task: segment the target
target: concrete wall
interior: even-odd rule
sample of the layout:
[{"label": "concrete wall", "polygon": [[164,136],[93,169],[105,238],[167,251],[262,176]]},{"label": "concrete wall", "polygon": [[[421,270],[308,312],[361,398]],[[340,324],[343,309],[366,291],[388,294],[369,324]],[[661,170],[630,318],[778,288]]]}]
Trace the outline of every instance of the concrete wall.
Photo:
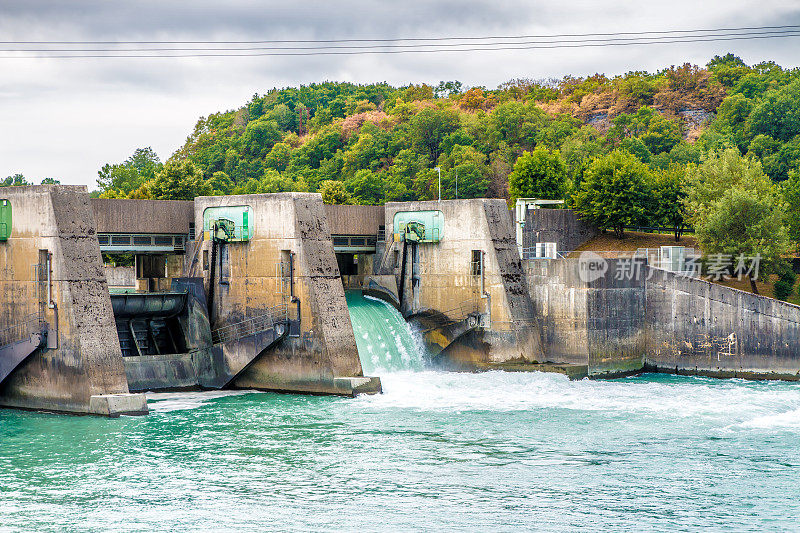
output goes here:
[{"label": "concrete wall", "polygon": [[[236,387],[337,394],[342,392],[335,378],[362,376],[362,371],[321,196],[307,193],[283,193],[279,194],[196,198],[195,218],[198,229],[202,227],[203,211],[208,207],[224,205],[250,205],[252,212],[253,235],[250,241],[222,245],[224,284],[216,283],[211,314],[212,328],[235,323],[247,318],[263,315],[270,307],[283,303],[289,304],[291,318],[300,319],[299,337],[285,339],[279,345],[260,356],[235,382]],[[283,260],[288,268],[288,252],[293,252],[295,269],[294,291],[301,304],[298,318],[295,304],[288,301],[289,286],[285,284],[282,293],[279,266]],[[211,243],[206,239],[201,245],[210,252]],[[208,295],[209,269],[204,274]]]},{"label": "concrete wall", "polygon": [[607,260],[609,267],[605,275],[592,282],[582,280],[578,270],[579,259],[526,260],[525,270],[529,288],[541,323],[544,347],[548,362],[588,364],[589,375],[604,377],[645,369],[655,371],[727,377],[779,379],[800,379],[800,307],[776,300],[641,265],[641,276],[630,279],[617,279],[618,260]]},{"label": "concrete wall", "polygon": [[107,199],[91,199],[91,206],[98,233],[140,233],[189,234],[189,225],[194,219],[194,203],[190,201]]},{"label": "concrete wall", "polygon": [[110,287],[126,287],[135,288],[136,284],[136,277],[135,268],[131,266],[132,267],[104,265],[103,268],[107,282]]},{"label": "concrete wall", "polygon": [[[23,316],[41,309],[51,329],[49,344],[54,348],[38,350],[11,375],[0,390],[0,405],[23,408],[113,415],[122,412],[147,412],[143,395],[120,396],[110,404],[107,395],[129,393],[126,379],[91,209],[86,188],[73,186],[6,187],[0,191],[0,197],[10,200],[13,211],[12,237],[0,246],[0,328],[14,325]],[[46,284],[38,284],[34,266],[40,262],[40,249],[52,253],[52,295],[55,308],[48,308]],[[14,339],[2,339],[6,343]]]},{"label": "concrete wall", "polygon": [[579,273],[579,259],[537,259],[523,262],[530,292],[541,322],[543,343],[547,361],[557,363],[587,364],[589,375],[606,377],[625,374],[641,370],[646,349],[645,320],[645,279],[614,279],[617,268],[616,260],[608,260],[609,268],[606,275],[591,281]]},{"label": "concrete wall", "polygon": [[[540,359],[541,351],[538,327],[517,253],[512,222],[507,206],[503,200],[476,199],[420,202],[386,203],[386,219],[387,241],[392,241],[393,216],[399,211],[440,210],[444,216],[444,224],[440,243],[420,243],[418,260],[420,279],[418,290],[412,292],[411,271],[413,261],[409,258],[404,287],[402,312],[407,315],[426,310],[434,310],[449,316],[451,311],[464,302],[476,302],[479,311],[491,315],[491,324],[488,329],[467,337],[447,349],[443,354],[466,366],[472,366],[513,361],[535,361]],[[471,267],[473,249],[485,252],[485,289],[490,298],[480,298],[480,277],[472,274]],[[398,277],[400,266],[392,257],[382,265],[391,268]],[[388,253],[402,249],[402,243],[387,242]]]},{"label": "concrete wall", "polygon": [[376,235],[380,227],[384,222],[384,206],[346,205],[325,205],[325,215],[327,219],[331,235]]},{"label": "concrete wall", "polygon": [[525,225],[523,232],[523,246],[528,249],[538,242],[556,242],[559,251],[573,251],[585,242],[599,234],[599,230],[595,227],[580,220],[572,210],[566,209],[543,209],[531,209],[527,211]]},{"label": "concrete wall", "polygon": [[723,377],[800,379],[800,307],[788,303],[652,268],[652,274],[647,282],[646,320],[648,339],[646,366],[652,370]]}]

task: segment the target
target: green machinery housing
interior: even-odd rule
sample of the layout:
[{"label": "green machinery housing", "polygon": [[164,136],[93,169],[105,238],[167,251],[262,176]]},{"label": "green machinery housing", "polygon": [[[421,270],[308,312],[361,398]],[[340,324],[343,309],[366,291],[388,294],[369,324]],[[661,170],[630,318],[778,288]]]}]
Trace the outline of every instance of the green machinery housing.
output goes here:
[{"label": "green machinery housing", "polygon": [[400,211],[395,214],[393,220],[393,231],[395,243],[404,241],[422,243],[435,243],[440,241],[443,235],[444,217],[442,212],[438,210],[428,210],[424,211]]},{"label": "green machinery housing", "polygon": [[12,207],[10,201],[6,199],[0,199],[0,241],[7,241],[10,236],[12,227]]},{"label": "green machinery housing", "polygon": [[440,210],[425,210],[423,211],[400,211],[395,214],[393,220],[393,229],[394,241],[402,244],[402,254],[400,275],[398,291],[401,307],[405,296],[405,284],[408,254],[412,257],[411,291],[412,295],[419,284],[419,275],[412,266],[418,259],[418,245],[424,243],[438,243],[443,236],[444,216]]}]

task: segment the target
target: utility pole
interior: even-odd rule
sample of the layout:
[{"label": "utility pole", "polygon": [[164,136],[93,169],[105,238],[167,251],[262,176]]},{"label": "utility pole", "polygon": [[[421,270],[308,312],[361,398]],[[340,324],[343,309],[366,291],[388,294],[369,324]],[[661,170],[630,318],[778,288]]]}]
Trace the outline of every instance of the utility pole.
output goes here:
[{"label": "utility pole", "polygon": [[441,199],[441,171],[440,167],[436,166],[435,169],[438,173],[438,200],[440,203]]}]

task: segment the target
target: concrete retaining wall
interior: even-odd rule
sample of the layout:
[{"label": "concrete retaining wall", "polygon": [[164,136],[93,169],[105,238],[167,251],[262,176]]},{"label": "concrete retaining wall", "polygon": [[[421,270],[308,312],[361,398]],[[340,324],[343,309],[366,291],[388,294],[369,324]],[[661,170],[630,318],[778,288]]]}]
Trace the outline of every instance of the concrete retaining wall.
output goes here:
[{"label": "concrete retaining wall", "polygon": [[558,251],[573,251],[585,242],[599,234],[599,230],[595,227],[580,220],[572,210],[566,209],[551,209],[542,208],[527,210],[525,225],[523,232],[523,246],[528,249],[538,242],[556,242]]},{"label": "concrete retaining wall", "polygon": [[384,206],[350,205],[324,205],[325,214],[331,234],[336,235],[376,235],[380,227],[384,222]]},{"label": "concrete retaining wall", "polygon": [[193,201],[164,200],[95,199],[91,199],[91,206],[98,233],[153,233],[170,234],[189,233],[189,224],[193,221],[194,205]]},{"label": "concrete retaining wall", "polygon": [[645,365],[652,370],[723,377],[800,379],[800,307],[784,302],[660,270],[654,269],[647,283],[647,297],[646,306],[648,345]]},{"label": "concrete retaining wall", "polygon": [[110,287],[121,288],[130,288],[132,289],[136,287],[136,274],[134,266],[128,267],[104,265],[104,272],[107,282]]},{"label": "concrete retaining wall", "polygon": [[643,280],[629,279],[615,279],[616,260],[608,260],[609,268],[606,275],[592,281],[584,281],[579,272],[579,259],[548,260],[538,259],[523,262],[529,289],[541,323],[543,343],[547,361],[558,363],[587,364],[589,375],[608,377],[641,371],[646,346],[645,327],[645,286]]},{"label": "concrete retaining wall", "polygon": [[[40,309],[51,330],[48,349],[40,349],[29,357],[7,380],[0,391],[0,405],[32,409],[89,413],[97,409],[113,416],[116,408],[137,412],[147,412],[144,395],[100,399],[104,395],[128,394],[128,388],[92,214],[86,187],[72,186],[4,187],[0,197],[10,200],[13,210],[12,237],[0,245],[0,328],[11,326],[23,317]],[[46,252],[52,253],[52,309],[48,304],[46,283],[36,283],[40,279],[46,279],[46,274],[38,275],[33,266],[40,263]],[[1,339],[5,344],[13,339]]]},{"label": "concrete retaining wall", "polygon": [[616,279],[620,269],[616,260],[608,260],[609,268],[605,275],[589,283],[582,280],[578,270],[579,259],[541,260],[525,261],[525,270],[529,288],[541,322],[543,343],[548,362],[588,364],[589,375],[601,377],[646,370],[726,377],[779,379],[800,379],[800,307],[776,300],[642,265],[639,277],[632,279]]}]

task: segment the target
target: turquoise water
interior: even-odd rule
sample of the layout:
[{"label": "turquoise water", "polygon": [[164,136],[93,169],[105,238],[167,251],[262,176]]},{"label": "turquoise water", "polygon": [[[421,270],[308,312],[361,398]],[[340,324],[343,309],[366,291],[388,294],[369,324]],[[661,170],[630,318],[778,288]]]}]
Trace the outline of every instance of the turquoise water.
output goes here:
[{"label": "turquoise water", "polygon": [[422,344],[416,341],[408,324],[394,307],[382,300],[368,296],[362,296],[361,291],[346,291],[347,303],[362,364],[363,372],[367,375],[380,371],[419,370],[423,369]]},{"label": "turquoise water", "polygon": [[737,530],[741,531],[792,530],[800,528],[800,386],[796,384],[648,375],[615,381],[570,381],[557,374],[491,372],[464,374],[401,370],[381,373],[385,394],[354,399],[239,392],[150,395],[150,416],[115,420],[0,410],[0,531],[341,531],[492,531],[601,529],[645,531]]}]

